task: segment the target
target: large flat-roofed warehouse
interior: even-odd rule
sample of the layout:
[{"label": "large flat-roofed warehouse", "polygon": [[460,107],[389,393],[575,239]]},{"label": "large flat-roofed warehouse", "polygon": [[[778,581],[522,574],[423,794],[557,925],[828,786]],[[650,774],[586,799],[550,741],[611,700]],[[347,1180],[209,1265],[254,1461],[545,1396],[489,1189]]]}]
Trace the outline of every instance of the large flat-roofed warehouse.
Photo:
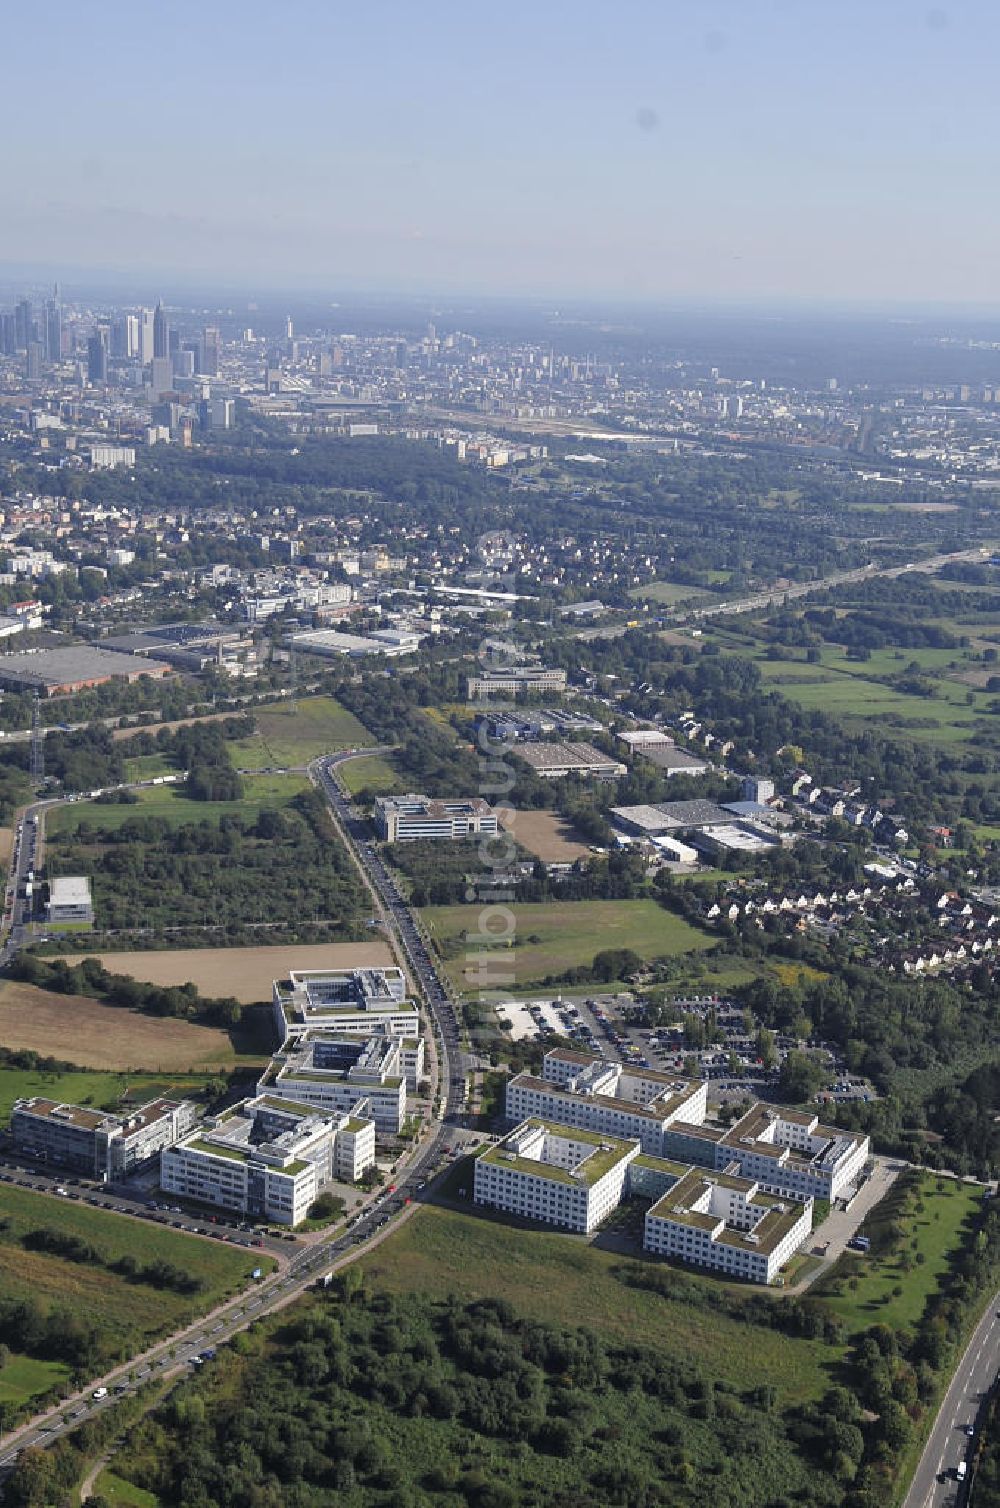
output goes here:
[{"label": "large flat-roofed warehouse", "polygon": [[685,828],[692,829],[727,825],[732,819],[731,814],[718,804],[707,799],[611,808],[611,815],[624,830],[647,837],[678,833]]},{"label": "large flat-roofed warehouse", "polygon": [[136,657],[158,657],[177,668],[198,671],[213,662],[224,664],[231,663],[253,647],[252,640],[242,628],[212,623],[181,623],[144,626],[128,632],[111,636],[101,641],[102,647]]},{"label": "large flat-roofed warehouse", "polygon": [[171,667],[164,662],[150,659],[137,660],[128,656],[87,645],[73,645],[51,649],[0,656],[0,685],[10,689],[36,691],[45,696],[68,694],[101,685],[118,678],[133,682],[145,676],[159,678],[169,673]]},{"label": "large flat-roofed warehouse", "polygon": [[627,774],[627,766],[614,756],[610,756],[588,744],[576,742],[540,742],[521,745],[513,751],[517,758],[528,764],[539,777],[553,779],[575,774],[607,780]]}]

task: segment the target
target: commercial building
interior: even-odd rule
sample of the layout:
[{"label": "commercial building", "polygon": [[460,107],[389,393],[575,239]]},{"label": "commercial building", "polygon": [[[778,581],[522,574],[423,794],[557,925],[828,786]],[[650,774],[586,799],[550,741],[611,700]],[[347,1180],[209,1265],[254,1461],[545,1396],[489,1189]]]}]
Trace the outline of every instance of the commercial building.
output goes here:
[{"label": "commercial building", "polygon": [[406,1039],[419,1038],[422,1032],[417,1008],[406,999],[407,989],[405,976],[399,967],[373,968],[290,971],[287,980],[274,981],[272,989],[273,1018],[278,1039],[282,1043],[311,1029],[339,1033],[383,1034]]},{"label": "commercial building", "polygon": [[153,660],[135,661],[125,656],[87,645],[78,645],[45,650],[0,656],[0,685],[10,689],[36,691],[45,696],[68,694],[105,684],[114,679],[123,679],[131,683],[145,676],[159,678],[169,673],[171,667],[165,663]]},{"label": "commercial building", "polygon": [[467,678],[467,696],[470,701],[482,696],[532,694],[547,691],[565,691],[568,676],[565,669],[522,666],[483,670],[480,674]]},{"label": "commercial building", "polygon": [[753,855],[767,852],[780,845],[780,839],[769,833],[762,832],[749,825],[737,822],[727,822],[716,826],[706,827],[692,834],[691,842],[701,852],[711,857],[742,854]]},{"label": "commercial building", "polygon": [[407,1090],[414,1092],[423,1073],[423,1039],[393,1038],[380,1034],[365,1038],[358,1036],[311,1033],[289,1040],[275,1057],[258,1083],[258,1093],[289,1099],[324,1111],[352,1111],[362,1097],[378,1133],[395,1137],[401,1131],[405,1120]]},{"label": "commercial building", "polygon": [[767,1191],[801,1199],[816,1198],[833,1201],[855,1186],[870,1153],[868,1136],[820,1124],[815,1113],[758,1103],[729,1128],[706,1125],[708,1081],[678,1078],[655,1070],[619,1065],[582,1053],[557,1048],[544,1055],[542,1077],[521,1073],[507,1082],[506,1115],[511,1122],[533,1116],[601,1134],[639,1139],[643,1153],[733,1173],[758,1182]]},{"label": "commercial building", "polygon": [[679,835],[686,829],[692,832],[712,825],[724,825],[731,820],[731,814],[715,801],[697,800],[615,807],[610,810],[616,823],[623,831],[650,838],[666,834]]},{"label": "commercial building", "polygon": [[46,909],[46,919],[51,924],[82,923],[93,924],[93,909],[90,882],[86,876],[65,876],[51,879],[49,887],[49,899]]},{"label": "commercial building", "polygon": [[348,657],[361,658],[374,655],[392,658],[414,653],[426,635],[417,631],[377,630],[367,635],[356,635],[328,629],[323,629],[294,634],[291,639],[297,649],[323,657],[334,658]]},{"label": "commercial building", "polygon": [[643,1245],[651,1253],[678,1258],[690,1264],[718,1271],[726,1276],[768,1284],[807,1239],[812,1228],[813,1198],[801,1199],[769,1195],[753,1180],[728,1174],[708,1173],[693,1167],[646,1212]]},{"label": "commercial building", "polygon": [[196,1122],[196,1108],[191,1102],[156,1099],[123,1116],[34,1096],[15,1101],[11,1115],[11,1137],[20,1152],[59,1167],[73,1168],[98,1181],[112,1181],[125,1176],[188,1133]]},{"label": "commercial building", "polygon": [[513,1121],[536,1117],[598,1134],[638,1140],[643,1153],[663,1156],[666,1129],[679,1117],[700,1122],[707,1110],[707,1082],[689,1080],[651,1070],[627,1068],[582,1054],[557,1049],[544,1056],[542,1077],[522,1072],[507,1082],[505,1115]]},{"label": "commercial building", "polygon": [[473,798],[450,800],[433,800],[425,795],[411,794],[406,796],[377,798],[375,804],[375,821],[379,837],[389,843],[421,841],[457,840],[474,836],[495,834],[499,831],[497,814],[483,798]]},{"label": "commercial building", "polygon": [[473,1197],[476,1203],[588,1234],[622,1201],[630,1162],[640,1153],[638,1141],[607,1137],[536,1118],[528,1118],[475,1162]]},{"label": "commercial building", "polygon": [[238,670],[253,653],[253,639],[241,628],[212,623],[175,623],[156,625],[149,625],[102,640],[102,648],[137,657],[157,657],[178,669],[200,671],[211,663],[229,671]]},{"label": "commercial building", "polygon": [[627,774],[627,766],[613,756],[608,755],[589,744],[577,742],[539,742],[520,745],[515,751],[516,757],[529,765],[540,778],[557,779],[573,774],[604,780],[614,779]]},{"label": "commercial building", "polygon": [[654,764],[667,778],[679,775],[698,776],[707,774],[712,767],[706,759],[694,756],[667,743],[657,743],[642,745],[637,752]]},{"label": "commercial building", "polygon": [[814,1113],[757,1103],[726,1131],[677,1121],[664,1133],[663,1154],[721,1170],[728,1169],[759,1182],[767,1190],[800,1198],[816,1198],[832,1201],[854,1187],[869,1155],[869,1138],[862,1134],[822,1125]]},{"label": "commercial building", "polygon": [[305,1218],[318,1193],[334,1179],[355,1181],[374,1162],[375,1126],[370,1118],[348,1114],[321,1114],[311,1107],[270,1096],[257,1096],[206,1122],[197,1132],[164,1151],[161,1158],[161,1187],[170,1194],[291,1226]]}]

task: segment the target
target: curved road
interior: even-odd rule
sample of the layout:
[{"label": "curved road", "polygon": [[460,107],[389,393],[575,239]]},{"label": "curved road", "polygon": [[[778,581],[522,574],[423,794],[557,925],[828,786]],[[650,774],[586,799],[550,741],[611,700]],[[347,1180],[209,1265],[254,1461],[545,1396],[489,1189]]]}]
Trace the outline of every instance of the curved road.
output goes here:
[{"label": "curved road", "polygon": [[[422,991],[434,1031],[440,1100],[437,1123],[389,1188],[375,1197],[355,1220],[332,1239],[318,1241],[293,1255],[283,1269],[143,1354],[92,1381],[57,1406],[29,1421],[0,1442],[0,1477],[8,1475],[22,1449],[46,1445],[97,1412],[113,1406],[116,1396],[132,1393],[149,1380],[179,1372],[259,1318],[289,1303],[319,1279],[353,1262],[383,1236],[393,1215],[408,1216],[414,1200],[451,1151],[452,1135],[448,1122],[456,1125],[465,1101],[464,1059],[454,1007],[413,916],[367,836],[363,823],[337,784],[334,770],[348,759],[371,754],[370,748],[324,757],[309,769],[326,798],[335,823],[363,871],[385,921],[410,965],[413,979]],[[16,950],[19,921],[17,915],[1,956]],[[59,801],[39,803],[25,814],[23,833],[28,834],[30,815]],[[99,1389],[108,1391],[98,1399],[92,1395]],[[24,856],[23,868],[33,867]]]}]

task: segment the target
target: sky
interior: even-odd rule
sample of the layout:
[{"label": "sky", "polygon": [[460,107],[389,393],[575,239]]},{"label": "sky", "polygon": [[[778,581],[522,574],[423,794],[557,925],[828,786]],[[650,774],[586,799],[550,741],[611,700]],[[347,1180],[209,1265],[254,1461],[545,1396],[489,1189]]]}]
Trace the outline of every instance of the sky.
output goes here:
[{"label": "sky", "polygon": [[144,273],[204,287],[459,293],[651,301],[840,302],[870,305],[998,304],[1000,7],[992,0],[926,5],[920,0],[478,0],[174,0],[168,5],[145,0],[51,1],[5,8],[0,128],[4,190],[0,227],[0,265],[43,268],[48,275]]}]

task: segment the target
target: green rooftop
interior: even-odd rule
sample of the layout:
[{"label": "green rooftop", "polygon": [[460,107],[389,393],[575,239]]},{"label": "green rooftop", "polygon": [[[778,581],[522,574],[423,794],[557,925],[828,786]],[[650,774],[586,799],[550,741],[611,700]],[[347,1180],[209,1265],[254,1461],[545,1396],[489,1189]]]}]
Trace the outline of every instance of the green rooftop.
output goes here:
[{"label": "green rooftop", "polygon": [[185,1149],[208,1155],[221,1157],[241,1162],[246,1162],[248,1155],[247,1151],[220,1143],[212,1142],[200,1138],[185,1144]]}]

